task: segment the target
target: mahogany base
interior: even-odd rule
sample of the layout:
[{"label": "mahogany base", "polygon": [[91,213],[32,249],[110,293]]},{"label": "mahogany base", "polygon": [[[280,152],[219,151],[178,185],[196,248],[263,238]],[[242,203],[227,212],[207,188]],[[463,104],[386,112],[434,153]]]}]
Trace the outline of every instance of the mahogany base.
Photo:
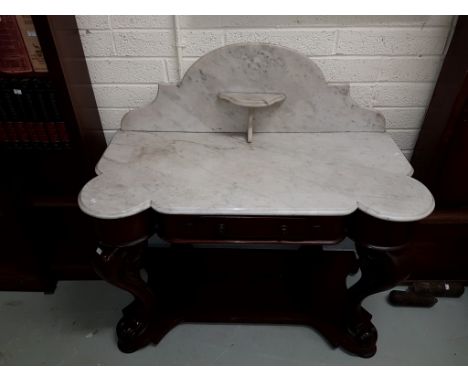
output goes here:
[{"label": "mahogany base", "polygon": [[[357,260],[353,252],[323,252],[320,247],[303,247],[300,251],[281,250],[194,249],[188,246],[150,251],[145,263],[148,274],[148,285],[159,300],[143,337],[137,336],[133,338],[122,336],[125,326],[131,326],[139,315],[137,305],[133,303],[124,310],[124,317],[118,325],[119,349],[124,352],[132,352],[151,342],[157,344],[172,328],[182,323],[237,323],[306,325],[319,331],[333,348],[340,347],[349,352],[362,357],[372,357],[376,351],[376,335],[369,340],[360,338],[349,330],[345,312],[347,291],[345,278],[358,270]],[[376,334],[370,314],[361,307],[360,324]]]},{"label": "mahogany base", "polygon": [[[407,258],[399,255],[400,250],[409,239],[410,225],[381,221],[361,213],[352,214],[344,221],[342,217],[317,219],[292,219],[285,222],[285,218],[226,218],[214,217],[208,221],[191,220],[189,225],[177,224],[175,230],[169,230],[171,220],[149,211],[127,218],[96,221],[97,232],[101,242],[94,259],[95,270],[106,281],[133,294],[135,301],[124,309],[122,318],[117,325],[118,347],[124,352],[133,352],[151,343],[157,343],[175,326],[183,322],[258,323],[305,325],[317,329],[330,344],[362,357],[371,357],[376,353],[377,331],[371,321],[371,315],[360,305],[367,296],[393,287],[408,275]],[[276,249],[208,248],[194,247],[193,241],[223,244],[236,243],[274,242],[278,226],[283,238],[275,243],[302,241],[301,246],[295,250]],[[324,252],[320,244],[341,240],[346,231],[355,242],[358,260],[353,252]],[[165,234],[172,247],[146,250],[147,240],[156,231]],[[346,284],[347,276],[361,269],[361,278],[349,289]],[[148,278],[142,276],[141,269],[147,270]],[[246,237],[253,232],[259,237]],[[189,237],[195,228],[196,237]],[[212,230],[215,226],[224,230]]]}]

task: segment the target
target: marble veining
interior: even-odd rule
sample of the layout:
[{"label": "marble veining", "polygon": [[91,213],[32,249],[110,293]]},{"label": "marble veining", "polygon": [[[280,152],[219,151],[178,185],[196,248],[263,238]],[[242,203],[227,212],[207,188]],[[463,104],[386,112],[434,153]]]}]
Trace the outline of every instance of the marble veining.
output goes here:
[{"label": "marble veining", "polygon": [[[349,86],[328,86],[319,68],[309,58],[289,49],[267,44],[237,44],[224,47],[209,53],[193,64],[179,84],[161,86],[156,100],[150,105],[130,112],[123,118],[121,129],[116,134],[96,167],[97,177],[88,182],[79,194],[79,206],[89,215],[105,219],[127,217],[149,208],[168,214],[327,216],[343,216],[359,209],[374,217],[394,221],[415,221],[429,215],[434,207],[434,199],[425,186],[411,177],[412,168],[395,143],[385,131],[385,119],[378,112],[360,107],[349,96]],[[244,135],[247,123],[252,126],[252,118],[255,125],[254,139],[248,144]],[[260,102],[268,106],[255,109],[255,115],[247,113]],[[226,102],[226,97],[242,105]]]},{"label": "marble veining", "polygon": [[258,108],[268,107],[277,103],[284,101],[286,97],[284,94],[270,93],[255,93],[223,92],[218,94],[218,98],[232,103],[235,105],[248,108],[247,142],[251,143],[253,138],[253,134],[255,111]]},{"label": "marble veining", "polygon": [[249,111],[219,99],[218,94],[227,92],[234,93],[280,93],[285,95],[285,101],[267,108],[257,110],[255,114],[255,132],[314,132],[385,131],[385,119],[379,112],[362,108],[350,97],[345,88],[328,85],[320,69],[312,60],[293,50],[270,44],[234,44],[217,49],[200,58],[188,69],[180,83],[176,85],[160,85],[157,97],[153,103],[140,109],[131,111],[124,116],[121,126],[122,130],[213,132],[244,132]]},{"label": "marble veining", "polygon": [[218,94],[218,97],[239,106],[252,108],[267,107],[282,101],[286,98],[284,94],[270,93],[250,93],[228,92],[223,92]]},{"label": "marble veining", "polygon": [[117,133],[96,169],[100,175],[89,182],[80,193],[79,202],[84,212],[99,218],[115,218],[129,216],[151,207],[161,213],[179,214],[276,215],[348,215],[358,208],[375,217],[396,221],[410,221],[425,217],[432,211],[434,204],[431,194],[422,184],[408,176],[412,173],[412,168],[391,138],[385,133],[258,133],[252,145],[246,144],[243,134],[195,133],[128,132],[122,131]]}]

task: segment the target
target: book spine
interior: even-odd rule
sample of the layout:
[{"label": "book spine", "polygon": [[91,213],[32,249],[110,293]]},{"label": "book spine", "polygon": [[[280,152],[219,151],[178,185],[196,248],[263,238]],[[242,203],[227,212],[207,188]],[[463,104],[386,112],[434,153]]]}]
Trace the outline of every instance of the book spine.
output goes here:
[{"label": "book spine", "polygon": [[31,16],[21,15],[23,16],[16,16],[17,23],[23,39],[25,46],[27,50],[32,67],[35,72],[46,72],[48,71],[40,43],[38,39],[37,35]]},{"label": "book spine", "polygon": [[53,120],[48,103],[47,89],[46,84],[44,79],[35,78],[33,79],[34,85],[34,100],[36,105],[37,105],[36,109],[38,114],[39,120],[43,122],[48,122]]},{"label": "book spine", "polygon": [[41,145],[38,138],[37,133],[34,127],[35,122],[24,122],[23,125],[28,138],[29,146],[27,147],[34,148],[41,148]]},{"label": "book spine", "polygon": [[9,73],[25,73],[32,72],[32,68],[26,48],[20,31],[15,16],[0,16],[0,72]]},{"label": "book spine", "polygon": [[45,87],[46,91],[44,92],[45,102],[50,115],[51,120],[55,122],[62,122],[63,120],[57,101],[56,92],[52,85],[53,84],[49,81],[45,81]]},{"label": "book spine", "polygon": [[9,146],[13,148],[18,148],[20,147],[20,143],[18,133],[16,127],[14,126],[14,122],[5,122],[4,124],[6,132],[8,143],[9,141]]},{"label": "book spine", "polygon": [[15,110],[15,117],[14,121],[24,121],[28,119],[27,111],[25,105],[23,93],[22,83],[20,79],[12,78],[10,84],[11,88],[10,89],[10,93],[12,98],[13,106]]},{"label": "book spine", "polygon": [[22,80],[22,84],[21,86],[24,106],[26,111],[27,121],[31,121],[35,122],[40,120],[37,112],[37,108],[34,101],[34,93],[31,88],[31,79],[27,78]]},{"label": "book spine", "polygon": [[49,141],[52,144],[54,148],[60,148],[60,140],[55,123],[53,122],[47,122],[44,124],[46,130]]},{"label": "book spine", "polygon": [[9,118],[10,111],[6,101],[5,94],[7,86],[6,83],[6,79],[0,77],[0,115],[1,121],[7,121]]},{"label": "book spine", "polygon": [[7,132],[5,125],[5,121],[4,123],[1,119],[0,122],[0,144],[3,148],[3,146],[8,146],[9,142]]},{"label": "book spine", "polygon": [[28,132],[25,125],[25,122],[15,122],[14,125],[15,130],[18,137],[19,144],[20,144],[22,148],[30,148],[30,140]]},{"label": "book spine", "polygon": [[0,79],[1,88],[0,89],[0,99],[2,106],[4,109],[5,117],[4,121],[13,121],[17,120],[18,116],[17,110],[15,107],[13,96],[13,92],[10,83],[10,79]]},{"label": "book spine", "polygon": [[63,119],[60,109],[57,94],[50,79],[42,77],[23,78],[17,76],[13,77],[0,77],[0,146],[15,149],[62,149],[71,147],[70,137]]},{"label": "book spine", "polygon": [[60,141],[65,148],[69,148],[70,146],[70,138],[64,122],[57,122],[56,125],[57,131]]},{"label": "book spine", "polygon": [[41,147],[46,148],[50,147],[50,142],[44,122],[36,122],[38,123],[33,123],[33,128],[35,129],[38,139],[38,141]]}]

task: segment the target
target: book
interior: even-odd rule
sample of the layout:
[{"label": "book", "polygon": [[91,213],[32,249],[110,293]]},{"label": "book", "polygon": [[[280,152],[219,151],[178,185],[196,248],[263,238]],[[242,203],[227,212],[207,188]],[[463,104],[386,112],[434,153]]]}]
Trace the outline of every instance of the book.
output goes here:
[{"label": "book", "polygon": [[9,142],[6,126],[6,123],[0,120],[0,144],[8,144]]},{"label": "book", "polygon": [[10,78],[10,95],[12,104],[15,111],[13,121],[21,121],[28,120],[28,111],[24,101],[24,98],[22,85],[22,80],[19,78]]},{"label": "book", "polygon": [[60,109],[58,105],[56,93],[55,89],[52,85],[51,81],[44,81],[46,91],[44,92],[45,98],[45,104],[48,110],[49,110],[50,120],[56,122],[60,122],[64,120],[61,114]]},{"label": "book", "polygon": [[0,144],[4,147],[15,149],[66,149],[71,147],[70,137],[63,119],[55,89],[50,79],[43,77],[15,77],[0,77]]},{"label": "book", "polygon": [[13,90],[11,86],[11,79],[7,78],[0,78],[0,103],[2,106],[2,113],[3,115],[2,120],[8,122],[15,121],[19,118],[18,114],[18,110],[16,109],[15,104],[13,97]]},{"label": "book", "polygon": [[24,120],[36,122],[36,121],[40,121],[39,115],[35,103],[36,103],[34,99],[35,95],[34,90],[32,84],[32,79],[26,78],[21,80],[21,87],[26,113],[25,119]]},{"label": "book", "polygon": [[0,72],[9,73],[27,73],[32,72],[32,68],[27,50],[17,23],[15,16],[8,16],[2,15],[0,18]]},{"label": "book", "polygon": [[33,22],[32,17],[28,15],[23,15],[21,16],[16,16],[16,20],[20,31],[33,68],[34,72],[48,72],[47,65],[43,53]]},{"label": "book", "polygon": [[49,97],[48,96],[47,81],[41,78],[34,78],[31,82],[32,89],[34,94],[35,108],[39,116],[39,120],[44,122],[48,122],[53,120],[52,112],[50,107],[48,104]]}]

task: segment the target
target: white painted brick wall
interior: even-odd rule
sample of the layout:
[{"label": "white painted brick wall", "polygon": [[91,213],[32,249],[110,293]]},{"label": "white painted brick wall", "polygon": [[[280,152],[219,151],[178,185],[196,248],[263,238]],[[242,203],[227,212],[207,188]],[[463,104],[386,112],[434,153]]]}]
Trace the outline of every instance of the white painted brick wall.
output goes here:
[{"label": "white painted brick wall", "polygon": [[[255,41],[277,43],[300,51],[315,61],[323,71],[328,82],[335,84],[350,83],[352,97],[363,106],[375,108],[383,113],[387,121],[387,129],[407,157],[411,156],[448,44],[454,20],[452,16],[179,16],[183,46],[183,72],[198,58],[211,50],[229,43]],[[172,16],[76,16],[84,49],[106,138],[110,139],[119,125],[121,118],[128,110],[148,104],[157,95],[157,83],[178,81],[175,54]]]},{"label": "white painted brick wall", "polygon": [[442,53],[444,48],[447,32],[447,28],[424,28],[426,29],[404,28],[364,28],[356,30],[350,29],[339,30],[338,41],[336,48],[336,54],[345,55],[437,55]]},{"label": "white painted brick wall", "polygon": [[[98,84],[93,85],[97,105],[98,103],[100,110],[104,110],[104,108],[135,108],[149,103],[154,99],[157,92],[157,85],[145,84],[134,84],[130,85],[124,84],[112,84],[110,85]],[[114,129],[117,127],[106,125]],[[106,127],[105,123],[103,126]]]},{"label": "white painted brick wall", "polygon": [[226,44],[246,42],[264,42],[276,44],[289,47],[298,51],[308,56],[317,56],[334,55],[337,31],[333,30],[318,30],[309,28],[304,30],[273,29],[259,30],[226,30]]}]

